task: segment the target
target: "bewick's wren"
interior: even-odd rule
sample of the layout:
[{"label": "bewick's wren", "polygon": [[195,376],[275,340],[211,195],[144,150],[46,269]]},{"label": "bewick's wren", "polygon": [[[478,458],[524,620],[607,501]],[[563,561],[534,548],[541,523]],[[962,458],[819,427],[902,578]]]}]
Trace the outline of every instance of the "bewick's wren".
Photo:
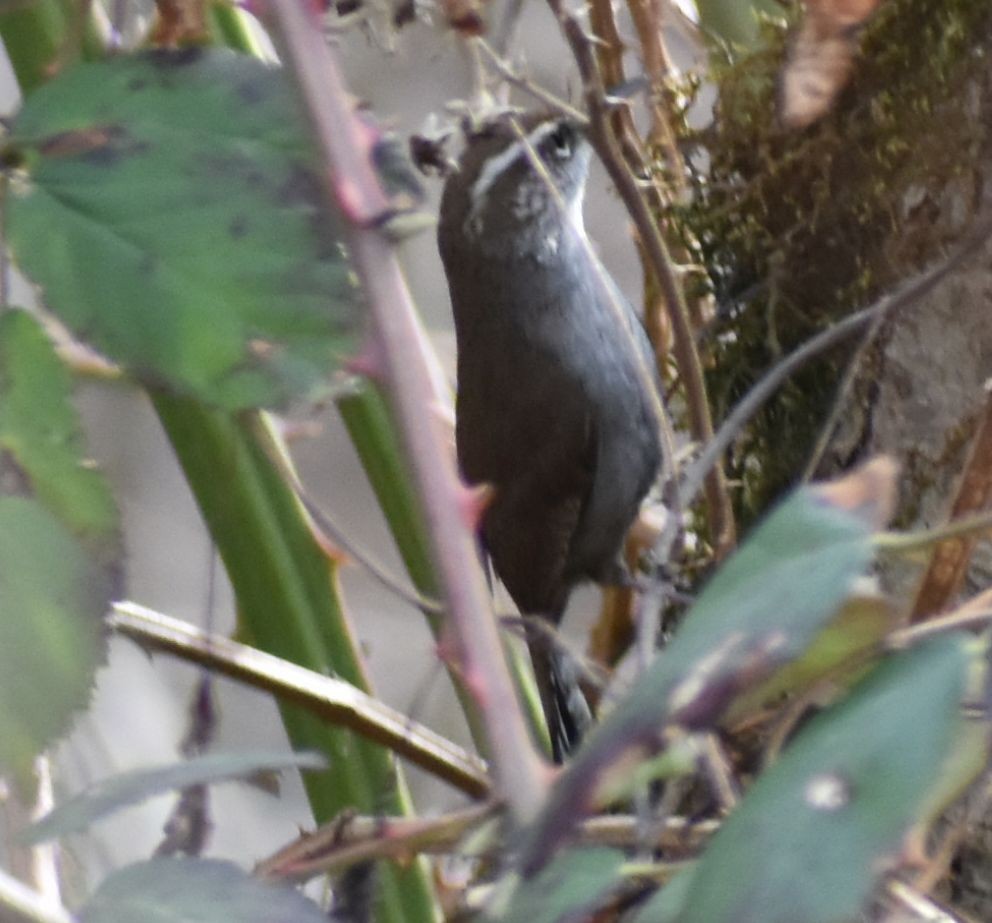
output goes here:
[{"label": "bewick's wren", "polygon": [[[456,172],[447,180],[441,204],[438,240],[452,301],[458,348],[457,453],[464,478],[471,483],[490,483],[495,491],[482,519],[482,540],[496,572],[522,613],[559,621],[572,588],[581,581],[617,582],[623,573],[620,555],[624,537],[657,473],[660,457],[657,417],[646,380],[655,385],[653,355],[638,319],[591,249],[583,228],[582,205],[591,151],[579,128],[568,120],[546,115],[519,118],[516,130],[508,118],[493,121],[470,136]],[[531,646],[557,759],[575,744],[582,722],[558,672],[563,664],[538,641]]]}]

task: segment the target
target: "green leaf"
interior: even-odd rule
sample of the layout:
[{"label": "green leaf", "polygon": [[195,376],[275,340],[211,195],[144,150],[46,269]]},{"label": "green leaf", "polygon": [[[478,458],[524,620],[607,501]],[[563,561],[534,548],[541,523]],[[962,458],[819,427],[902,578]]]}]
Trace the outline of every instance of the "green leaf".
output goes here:
[{"label": "green leaf", "polygon": [[58,807],[27,829],[20,839],[31,844],[82,830],[97,820],[123,808],[131,806],[163,793],[193,786],[242,779],[258,774],[291,769],[323,769],[328,764],[322,755],[310,753],[247,752],[209,754],[170,765],[124,772],[99,782]]},{"label": "green leaf", "polygon": [[118,871],[105,880],[81,911],[81,923],[232,923],[327,923],[327,917],[318,906],[293,889],[253,878],[236,866],[225,861],[181,858],[177,859],[157,859],[128,866]]},{"label": "green leaf", "polygon": [[538,876],[519,885],[505,909],[489,918],[500,923],[556,923],[560,921],[588,919],[620,880],[620,871],[625,855],[618,850],[606,848],[579,848],[563,853],[554,859]]},{"label": "green leaf", "polygon": [[278,405],[297,395],[312,393],[353,346],[359,299],[336,232],[323,208],[306,124],[281,72],[255,59],[224,50],[195,49],[178,52],[157,51],[77,65],[28,97],[5,148],[4,160],[21,168],[13,178],[7,208],[8,235],[17,263],[42,289],[47,304],[72,331],[147,382],[165,385],[228,409]]},{"label": "green leaf", "polygon": [[71,377],[36,320],[25,311],[11,310],[0,315],[0,473],[18,493],[33,495],[51,510],[110,565],[119,552],[117,508],[103,476],[84,457],[83,440],[78,418],[71,403]]},{"label": "green leaf", "polygon": [[752,49],[758,45],[760,37],[759,22],[759,14],[782,17],[782,9],[772,0],[696,0],[700,24],[706,32],[724,42]]},{"label": "green leaf", "polygon": [[9,310],[0,315],[0,685],[0,770],[23,771],[29,760],[67,729],[72,714],[86,705],[97,668],[106,653],[103,620],[117,580],[119,548],[116,507],[104,479],[84,458],[81,431],[72,403],[69,375],[37,321],[24,311]]},{"label": "green leaf", "polygon": [[662,887],[658,889],[633,918],[634,923],[680,923],[691,888],[695,871],[697,866],[693,865],[681,871]]},{"label": "green leaf", "polygon": [[[919,818],[959,735],[961,724],[958,714],[968,672],[967,640],[947,636],[888,659],[857,686],[848,699],[812,720],[773,767],[763,774],[711,842],[693,876],[680,923],[839,923],[857,917],[878,876],[891,864],[910,826]],[[637,923],[652,923],[661,919],[642,912]]]},{"label": "green leaf", "polygon": [[659,750],[664,726],[675,724],[690,730],[714,727],[740,693],[755,686],[777,668],[801,656],[849,595],[855,578],[866,568],[872,557],[871,533],[876,511],[875,492],[884,493],[892,478],[876,469],[855,473],[836,485],[801,489],[772,512],[735,554],[722,565],[688,613],[671,642],[604,722],[593,731],[552,793],[548,808],[534,829],[522,860],[525,871],[538,869],[580,814],[576,807],[595,801],[601,792],[611,787],[610,768],[629,765],[620,758]]},{"label": "green leaf", "polygon": [[68,728],[72,714],[87,703],[95,672],[105,653],[104,617],[110,596],[111,582],[106,570],[97,566],[77,540],[52,513],[27,497],[0,497],[0,771],[22,771],[29,760]]},{"label": "green leaf", "polygon": [[866,568],[872,556],[870,523],[863,517],[825,501],[818,488],[798,490],[764,521],[735,555],[718,570],[687,615],[672,641],[596,734],[605,737],[629,722],[632,730],[653,733],[663,719],[689,728],[712,727],[737,694],[782,664],[790,662],[805,651],[850,594],[854,580]]},{"label": "green leaf", "polygon": [[[726,724],[731,725],[771,702],[781,701],[785,695],[800,696],[829,674],[834,684],[848,684],[861,676],[867,665],[865,657],[873,651],[877,657],[882,653],[882,641],[897,626],[899,614],[892,602],[875,589],[852,596],[813,641],[803,656],[775,671],[769,679],[735,701],[726,718]],[[844,665],[849,665],[852,669],[844,672]]]}]

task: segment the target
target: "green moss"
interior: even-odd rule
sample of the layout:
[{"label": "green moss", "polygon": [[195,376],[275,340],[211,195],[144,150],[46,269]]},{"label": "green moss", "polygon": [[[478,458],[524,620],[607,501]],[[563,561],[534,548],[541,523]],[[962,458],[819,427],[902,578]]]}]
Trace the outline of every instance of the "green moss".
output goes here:
[{"label": "green moss", "polygon": [[[707,266],[721,312],[708,341],[712,356],[708,378],[718,420],[774,362],[834,320],[871,302],[899,280],[933,261],[947,241],[909,233],[904,217],[909,190],[941,191],[954,176],[966,176],[990,140],[986,118],[975,115],[975,97],[964,90],[988,69],[985,50],[992,24],[992,4],[970,0],[888,0],[866,30],[853,77],[830,116],[803,132],[784,132],[775,119],[776,81],[788,36],[782,26],[766,23],[767,45],[760,53],[716,68],[720,96],[715,125],[691,140],[708,154],[710,169],[697,182],[693,203],[675,215],[699,242],[699,261]],[[743,484],[738,506],[742,522],[750,520],[797,477],[820,430],[850,350],[850,345],[798,374],[767,407],[736,446],[729,473]]]}]

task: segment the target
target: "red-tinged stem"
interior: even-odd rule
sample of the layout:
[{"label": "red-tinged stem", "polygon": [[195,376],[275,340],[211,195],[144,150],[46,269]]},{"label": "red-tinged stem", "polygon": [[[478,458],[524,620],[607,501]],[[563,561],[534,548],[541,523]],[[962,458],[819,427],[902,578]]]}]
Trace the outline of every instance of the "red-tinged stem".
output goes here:
[{"label": "red-tinged stem", "polygon": [[301,0],[270,0],[273,37],[304,103],[325,167],[329,205],[348,219],[344,240],[368,301],[371,320],[379,343],[388,392],[393,405],[430,531],[432,550],[450,620],[448,627],[465,681],[480,705],[488,744],[488,757],[499,796],[504,799],[517,823],[534,819],[544,799],[547,774],[531,740],[507,666],[471,532],[464,521],[457,502],[460,486],[453,458],[433,409],[440,404],[420,342],[415,309],[391,242],[375,223],[390,207],[370,162],[368,128],[356,121],[332,51],[325,43],[318,22]]}]

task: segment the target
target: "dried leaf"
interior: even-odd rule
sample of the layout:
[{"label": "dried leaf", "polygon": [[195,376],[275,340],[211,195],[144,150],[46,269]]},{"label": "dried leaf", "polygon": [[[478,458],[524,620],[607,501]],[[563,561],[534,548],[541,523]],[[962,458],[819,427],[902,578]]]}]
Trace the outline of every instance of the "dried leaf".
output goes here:
[{"label": "dried leaf", "polygon": [[791,40],[786,61],[780,76],[779,101],[781,121],[789,128],[803,128],[815,122],[829,111],[840,92],[846,84],[852,70],[861,28],[879,5],[880,0],[807,0],[805,18]]}]

